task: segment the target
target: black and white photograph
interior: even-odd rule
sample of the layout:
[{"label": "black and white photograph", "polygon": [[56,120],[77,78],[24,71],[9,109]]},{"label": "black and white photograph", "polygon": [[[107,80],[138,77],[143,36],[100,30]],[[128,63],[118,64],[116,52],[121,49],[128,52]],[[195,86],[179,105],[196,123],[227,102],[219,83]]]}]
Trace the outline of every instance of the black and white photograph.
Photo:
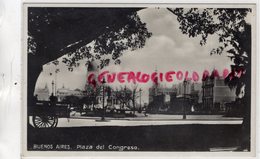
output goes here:
[{"label": "black and white photograph", "polygon": [[24,139],[22,145],[27,152],[54,152],[58,151],[77,152],[109,151],[148,152],[233,152],[248,153],[253,151],[255,143],[254,135],[255,105],[253,100],[254,54],[255,5],[142,5],[138,6],[128,5],[121,6],[113,5],[104,6],[94,5],[27,5],[23,7],[24,49],[23,55],[25,60],[24,75],[25,82],[23,98]]}]

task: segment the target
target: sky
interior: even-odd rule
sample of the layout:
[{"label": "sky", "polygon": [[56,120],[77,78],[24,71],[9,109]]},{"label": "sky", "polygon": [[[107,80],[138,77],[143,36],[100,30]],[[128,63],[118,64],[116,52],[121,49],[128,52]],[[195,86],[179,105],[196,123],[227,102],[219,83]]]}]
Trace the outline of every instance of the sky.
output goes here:
[{"label": "sky", "polygon": [[[199,43],[200,41],[200,37],[190,38],[186,35],[182,34],[179,28],[179,24],[177,20],[177,17],[167,10],[163,8],[159,9],[149,8],[150,9],[145,9],[138,12],[142,22],[146,23],[148,31],[152,32],[151,38],[147,39],[145,46],[143,48],[133,51],[125,51],[122,56],[120,65],[111,64],[103,69],[111,72],[128,71],[139,71],[147,73],[153,73],[157,68],[158,72],[177,71],[188,71],[191,73],[194,71],[198,72],[200,77],[205,69],[210,71],[215,68],[222,72],[224,68],[230,69],[231,62],[224,51],[222,55],[210,55],[211,50],[219,46],[218,40],[216,36],[209,36],[206,45],[201,46]],[[83,64],[77,68],[75,68],[73,72],[69,72],[65,64],[60,63],[57,67],[52,64],[46,65],[43,67],[43,71],[39,77],[35,87],[42,88],[47,84],[47,85],[51,91],[51,82],[55,78],[54,74],[50,75],[57,68],[61,70],[57,75],[57,88],[61,88],[63,85],[67,88],[72,89],[77,89],[75,88],[83,89],[86,83],[87,67]],[[148,94],[147,89],[152,86],[152,82],[144,84],[138,84],[138,87],[144,90],[145,102],[148,98]],[[165,86],[170,87],[180,81],[174,80],[174,83],[163,83]],[[114,83],[113,87],[116,87],[118,83]],[[132,84],[127,86],[132,88]]]}]

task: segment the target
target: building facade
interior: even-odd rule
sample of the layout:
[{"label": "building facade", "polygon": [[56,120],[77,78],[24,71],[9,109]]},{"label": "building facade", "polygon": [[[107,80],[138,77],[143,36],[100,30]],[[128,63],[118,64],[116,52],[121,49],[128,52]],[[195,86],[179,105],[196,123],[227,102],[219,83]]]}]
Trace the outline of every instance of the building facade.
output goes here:
[{"label": "building facade", "polygon": [[202,83],[203,94],[202,101],[203,101],[202,105],[202,109],[206,111],[214,112],[222,111],[226,111],[226,106],[227,104],[235,101],[236,99],[235,89],[230,89],[226,84],[225,86],[224,78],[222,77],[217,77],[211,78],[213,77],[207,77]]},{"label": "building facade", "polygon": [[170,88],[164,87],[163,87],[159,84],[155,84],[150,88],[149,89],[149,100],[148,109],[150,112],[167,111],[170,106],[171,102],[174,97],[176,97],[177,92],[177,88],[175,87]]},{"label": "building facade", "polygon": [[65,88],[64,84],[63,87],[59,89],[57,89],[56,95],[58,99],[59,102],[63,101],[67,96],[74,96],[79,98],[80,99],[84,97],[85,96],[87,95],[81,90],[79,89],[72,90],[68,88]]}]

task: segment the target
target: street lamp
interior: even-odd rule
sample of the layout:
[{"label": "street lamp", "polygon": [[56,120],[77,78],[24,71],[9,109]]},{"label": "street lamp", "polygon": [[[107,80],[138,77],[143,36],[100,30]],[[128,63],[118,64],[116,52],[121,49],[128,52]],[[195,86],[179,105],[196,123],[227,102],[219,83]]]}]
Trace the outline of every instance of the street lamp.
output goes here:
[{"label": "street lamp", "polygon": [[106,82],[104,77],[102,81],[103,91],[103,96],[102,103],[103,111],[101,120],[104,121],[105,119],[105,84]]},{"label": "street lamp", "polygon": [[54,82],[53,79],[51,85],[52,83],[52,92],[54,95]]},{"label": "street lamp", "polygon": [[139,91],[140,95],[140,107],[142,108],[141,100],[141,96],[142,90],[140,87]]},{"label": "street lamp", "polygon": [[124,96],[123,109],[125,108],[126,102],[126,85],[124,88]]},{"label": "street lamp", "polygon": [[186,89],[187,81],[185,78],[183,82],[184,87],[184,91],[183,100],[183,119],[186,119],[186,102],[185,104],[186,96]]},{"label": "street lamp", "polygon": [[56,68],[55,73],[55,86],[54,88],[55,92],[56,97],[57,95],[57,74],[60,70]]}]

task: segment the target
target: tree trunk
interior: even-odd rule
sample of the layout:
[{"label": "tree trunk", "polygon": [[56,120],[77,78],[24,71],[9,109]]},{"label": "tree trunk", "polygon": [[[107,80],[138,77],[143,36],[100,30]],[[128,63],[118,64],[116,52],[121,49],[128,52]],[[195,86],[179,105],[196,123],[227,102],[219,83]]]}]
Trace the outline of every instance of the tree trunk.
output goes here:
[{"label": "tree trunk", "polygon": [[34,106],[33,105],[32,101],[34,94],[35,86],[38,78],[42,70],[42,65],[39,61],[37,56],[36,58],[34,55],[29,54],[28,57],[28,66],[27,71],[28,69],[27,76],[27,81],[28,79],[27,86],[27,93],[28,107]]},{"label": "tree trunk", "polygon": [[241,146],[242,150],[248,149],[246,150],[250,151],[251,135],[251,87],[251,56],[251,25],[247,24],[245,27],[245,31],[243,35],[242,34],[241,42],[240,42],[245,52],[247,52],[248,58],[248,64],[246,68],[245,81],[244,80],[245,86],[245,94],[243,99],[244,107],[244,116],[242,126],[242,134],[241,141],[242,139]]},{"label": "tree trunk", "polygon": [[242,134],[241,141],[241,146],[242,150],[246,150],[250,151],[251,135],[251,95],[250,97],[251,89],[251,83],[250,81],[250,85],[248,81],[245,91],[245,96],[243,100],[244,106],[244,114],[242,126],[242,131],[241,136]]},{"label": "tree trunk", "polygon": [[28,58],[27,75],[27,115],[27,121],[28,127],[30,127],[29,120],[29,116],[32,115],[34,109],[33,108],[35,105],[35,103],[33,103],[34,93],[36,83],[39,76],[42,70],[42,65],[39,61],[37,57],[34,56],[36,55],[28,54]]},{"label": "tree trunk", "polygon": [[136,91],[134,89],[133,94],[133,101],[132,99],[133,103],[133,114],[135,118],[135,107],[136,109],[135,102],[135,97]]}]

